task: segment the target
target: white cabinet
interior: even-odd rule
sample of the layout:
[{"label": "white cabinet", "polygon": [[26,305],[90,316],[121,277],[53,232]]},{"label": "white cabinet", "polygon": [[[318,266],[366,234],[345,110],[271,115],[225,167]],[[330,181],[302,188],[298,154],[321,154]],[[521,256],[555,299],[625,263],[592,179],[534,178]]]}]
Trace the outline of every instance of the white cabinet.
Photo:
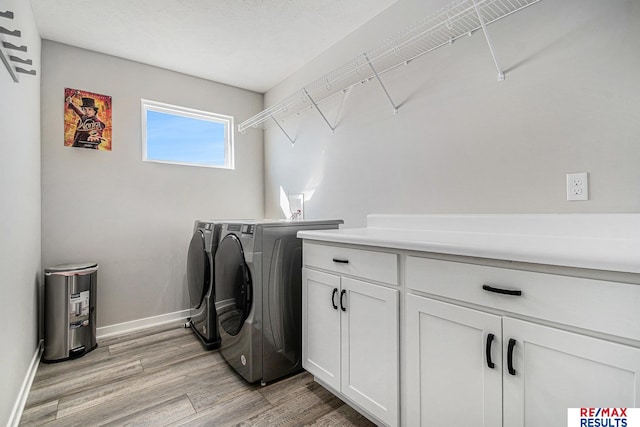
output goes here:
[{"label": "white cabinet", "polygon": [[303,367],[318,379],[336,390],[340,390],[341,354],[341,316],[338,310],[338,302],[340,287],[340,277],[304,268],[303,273],[302,303],[303,307]]},{"label": "white cabinet", "polygon": [[[324,240],[325,234],[307,232],[303,248],[303,366],[337,395],[377,423],[392,426],[513,427],[566,426],[568,407],[640,407],[640,275],[635,270],[605,271],[559,263],[546,265],[525,259],[510,259],[513,247],[492,242],[489,235],[477,233],[460,243],[485,241],[494,248],[494,258],[479,258],[486,253],[439,252],[458,247],[455,242],[447,246],[445,234],[387,234],[379,229],[330,234],[336,241]],[[404,238],[443,238],[442,244],[421,245],[415,239],[404,243]],[[504,239],[504,242],[537,244],[536,238]],[[573,246],[579,243],[560,239],[559,243]],[[386,248],[380,236],[390,236]]]},{"label": "white cabinet", "polygon": [[340,303],[341,311],[341,335],[342,373],[341,390],[344,395],[360,405],[367,411],[389,425],[398,425],[399,375],[399,291],[381,286],[343,277],[341,293],[346,297]]},{"label": "white cabinet", "polygon": [[636,285],[446,261],[409,256],[406,265],[406,356],[405,425],[492,426],[516,427],[567,426],[567,407],[640,407],[640,348],[613,342],[618,337],[637,340],[639,317],[637,308],[615,314],[616,323],[610,318],[616,310],[628,310],[640,302],[640,286]]},{"label": "white cabinet", "polygon": [[[305,243],[304,250],[303,287],[303,367],[320,382],[331,388],[334,392],[376,419],[390,426],[398,425],[399,411],[399,289],[347,276],[355,271],[372,280],[397,280],[397,255],[391,254]],[[382,268],[372,260],[388,263],[388,268]],[[320,271],[319,267],[331,272]]]},{"label": "white cabinet", "polygon": [[[567,408],[586,407],[640,407],[640,349],[533,323],[505,317],[503,321],[504,351],[504,361],[512,360],[513,371],[509,372],[508,365],[503,371],[504,393],[504,427],[545,426],[566,426]],[[510,357],[508,344],[512,339],[515,344]]]},{"label": "white cabinet", "polygon": [[406,395],[407,415],[405,426],[498,427],[502,426],[502,386],[501,317],[494,315],[410,294],[406,298],[406,353],[407,391]]}]

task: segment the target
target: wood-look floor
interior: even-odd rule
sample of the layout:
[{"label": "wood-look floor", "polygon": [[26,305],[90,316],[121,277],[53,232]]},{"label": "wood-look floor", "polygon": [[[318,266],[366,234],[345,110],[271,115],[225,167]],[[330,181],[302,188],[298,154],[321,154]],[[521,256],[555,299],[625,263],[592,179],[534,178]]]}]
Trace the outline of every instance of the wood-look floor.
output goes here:
[{"label": "wood-look floor", "polygon": [[20,426],[42,425],[49,426],[177,426],[373,426],[368,420],[316,383],[308,373],[304,372],[265,386],[248,384],[228,365],[217,351],[206,352],[190,329],[174,324],[98,341],[98,348],[78,359],[52,364],[40,364],[21,420]]}]

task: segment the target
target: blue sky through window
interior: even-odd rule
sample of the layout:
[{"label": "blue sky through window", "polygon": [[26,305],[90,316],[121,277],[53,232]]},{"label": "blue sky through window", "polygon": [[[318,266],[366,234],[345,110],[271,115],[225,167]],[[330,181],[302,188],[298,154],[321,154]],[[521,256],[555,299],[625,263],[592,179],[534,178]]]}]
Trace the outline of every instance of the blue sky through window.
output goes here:
[{"label": "blue sky through window", "polygon": [[188,163],[221,166],[225,166],[225,124],[212,121],[159,112],[147,109],[146,114],[147,148],[147,159],[152,160],[179,163]]}]

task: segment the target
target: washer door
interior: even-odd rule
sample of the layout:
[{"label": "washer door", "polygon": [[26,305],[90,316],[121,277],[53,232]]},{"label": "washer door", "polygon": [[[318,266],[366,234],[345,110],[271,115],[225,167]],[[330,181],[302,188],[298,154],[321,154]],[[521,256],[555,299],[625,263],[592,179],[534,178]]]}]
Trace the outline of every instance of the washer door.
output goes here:
[{"label": "washer door", "polygon": [[188,286],[191,308],[196,309],[200,307],[211,284],[211,263],[208,255],[205,250],[205,238],[202,230],[198,230],[194,233],[189,246],[187,264],[187,274]]},{"label": "washer door", "polygon": [[230,234],[222,239],[216,252],[215,259],[216,310],[220,325],[227,334],[234,336],[238,334],[250,312],[252,300],[252,286],[249,268],[246,263],[241,243],[237,236]]}]

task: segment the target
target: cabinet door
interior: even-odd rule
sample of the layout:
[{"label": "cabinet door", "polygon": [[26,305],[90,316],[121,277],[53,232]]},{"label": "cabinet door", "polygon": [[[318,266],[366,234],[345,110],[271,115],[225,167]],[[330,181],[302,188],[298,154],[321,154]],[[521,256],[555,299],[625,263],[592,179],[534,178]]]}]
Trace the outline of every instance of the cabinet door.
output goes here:
[{"label": "cabinet door", "polygon": [[398,425],[399,374],[399,290],[389,288],[347,278],[342,278],[342,289],[340,305],[342,313],[342,393],[370,413],[391,426]]},{"label": "cabinet door", "polygon": [[[457,427],[480,426],[502,427],[502,384],[501,317],[494,315],[414,295],[408,293],[406,302],[406,426],[446,426]],[[494,339],[488,338],[491,333]]]},{"label": "cabinet door", "polygon": [[340,277],[304,268],[303,273],[303,286],[302,290],[303,306],[303,367],[317,378],[338,391],[340,390],[340,323],[341,319],[339,307]]},{"label": "cabinet door", "polygon": [[[584,407],[640,407],[640,349],[514,319],[508,317],[503,319],[504,347],[504,427],[567,426],[567,408]],[[508,373],[509,342],[515,339],[512,354],[514,374]]]}]

